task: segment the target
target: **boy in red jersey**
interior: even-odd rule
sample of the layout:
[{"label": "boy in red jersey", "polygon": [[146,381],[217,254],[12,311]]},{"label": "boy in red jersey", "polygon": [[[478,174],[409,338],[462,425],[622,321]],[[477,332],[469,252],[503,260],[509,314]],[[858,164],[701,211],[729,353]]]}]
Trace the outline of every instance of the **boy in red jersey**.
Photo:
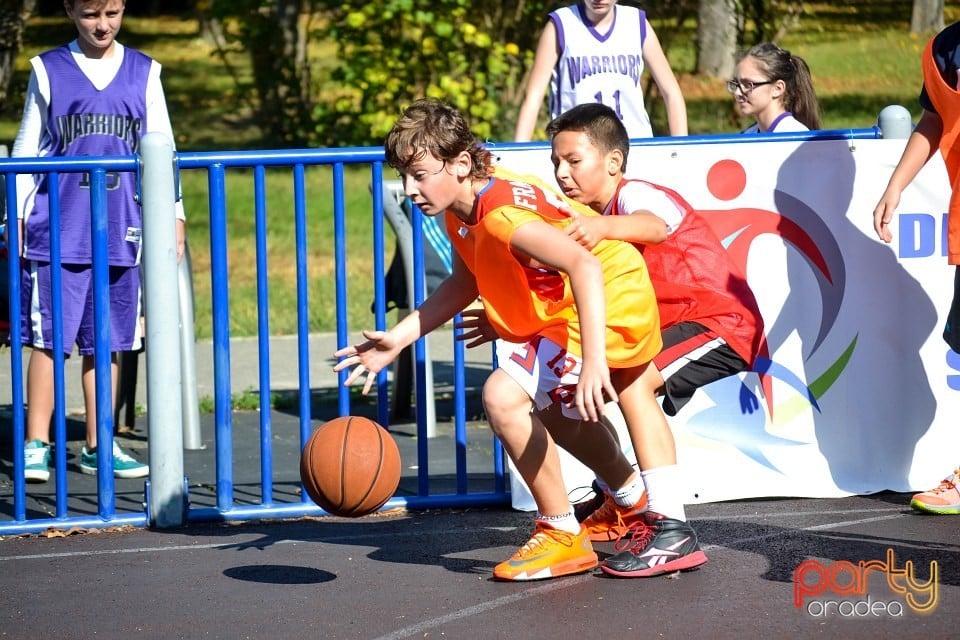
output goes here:
[{"label": "boy in red jersey", "polygon": [[[700,387],[751,367],[763,343],[763,323],[756,300],[745,279],[705,220],[672,190],[644,181],[623,178],[629,147],[628,134],[614,111],[605,105],[590,103],[573,107],[549,123],[555,177],[565,195],[589,207],[602,216],[575,216],[566,233],[590,250],[606,238],[632,242],[644,257],[657,298],[664,346],[641,381],[648,396],[664,395],[663,410],[673,417]],[[682,486],[673,440],[656,440],[627,423],[649,499],[631,503],[598,478],[595,498],[574,506],[592,541],[624,539],[617,545],[621,552],[605,561],[602,570],[623,577],[646,576],[655,567],[656,557],[647,550],[668,548],[673,523],[685,521]],[[558,444],[569,449],[571,433],[581,438],[602,437],[603,425],[582,425],[574,431],[561,416],[542,417]],[[464,314],[465,339],[473,346],[492,338],[481,312]]]},{"label": "boy in red jersey", "polygon": [[[387,163],[401,172],[406,195],[427,215],[443,215],[455,251],[453,272],[419,308],[386,332],[364,331],[366,342],[338,350],[336,371],[355,366],[345,382],[351,384],[368,371],[364,392],[370,391],[375,375],[418,338],[446,322],[480,296],[489,321],[498,336],[516,345],[484,384],[483,399],[488,420],[532,493],[538,508],[534,535],[509,559],[493,568],[496,579],[529,580],[588,571],[599,563],[585,528],[576,519],[564,486],[555,442],[534,410],[553,406],[572,420],[598,422],[607,399],[619,399],[627,423],[641,425],[651,439],[672,441],[672,435],[653,394],[644,393],[640,380],[649,374],[651,360],[661,349],[657,308],[644,263],[635,249],[620,241],[604,241],[589,251],[563,231],[572,218],[559,205],[591,217],[597,214],[538,185],[491,167],[491,154],[477,142],[460,112],[438,101],[422,100],[411,105],[393,127],[385,143]],[[609,432],[605,437],[573,439],[569,449],[608,484],[636,503],[643,498],[643,484]],[[691,528],[678,521],[676,543],[668,559],[649,575],[694,568],[707,561]]]}]

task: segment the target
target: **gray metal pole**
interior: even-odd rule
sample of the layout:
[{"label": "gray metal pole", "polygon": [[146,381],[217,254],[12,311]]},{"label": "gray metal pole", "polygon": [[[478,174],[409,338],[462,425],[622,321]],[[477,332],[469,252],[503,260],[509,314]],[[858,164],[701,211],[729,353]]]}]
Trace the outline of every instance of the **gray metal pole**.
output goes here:
[{"label": "gray metal pole", "polygon": [[143,221],[143,266],[144,270],[146,353],[150,489],[148,493],[148,513],[151,526],[166,527],[182,525],[185,519],[186,503],[184,480],[181,392],[181,376],[178,269],[176,250],[175,211],[175,185],[173,169],[173,143],[163,135],[155,132],[144,136],[141,142],[141,186]]},{"label": "gray metal pole", "polygon": [[890,105],[882,109],[878,117],[878,125],[883,139],[905,139],[909,138],[913,130],[913,126],[910,112],[904,107],[900,105]]},{"label": "gray metal pole", "polygon": [[183,415],[183,447],[188,450],[200,450],[204,448],[201,434],[195,351],[194,304],[194,295],[192,281],[192,262],[188,244],[178,267],[180,335],[180,350],[182,385],[181,392]]},{"label": "gray metal pole", "polygon": [[[407,314],[414,309],[414,281],[413,228],[411,223],[403,212],[400,205],[403,189],[400,181],[392,180],[383,182],[383,202],[384,214],[398,238],[398,247],[403,261],[408,300]],[[427,438],[436,437],[436,410],[434,390],[432,359],[431,357],[429,335],[423,337],[425,357],[425,384],[426,398],[425,415],[426,423],[425,427]],[[414,380],[414,390],[416,387],[416,363],[414,359],[411,374]],[[398,321],[404,316],[398,314]],[[394,375],[401,375],[396,369]]]}]

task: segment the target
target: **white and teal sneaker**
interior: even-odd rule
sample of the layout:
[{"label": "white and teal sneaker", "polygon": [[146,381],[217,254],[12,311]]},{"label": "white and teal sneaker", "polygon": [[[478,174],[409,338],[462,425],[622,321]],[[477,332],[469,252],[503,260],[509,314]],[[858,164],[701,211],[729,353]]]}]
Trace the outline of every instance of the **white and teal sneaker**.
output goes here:
[{"label": "white and teal sneaker", "polygon": [[50,474],[49,468],[50,452],[50,446],[38,439],[27,442],[24,448],[25,466],[24,476],[26,481],[31,482],[48,482]]},{"label": "white and teal sneaker", "polygon": [[[146,477],[149,473],[149,466],[138,461],[121,449],[118,443],[114,440],[113,447],[113,461],[114,477],[127,479]],[[96,449],[89,451],[84,445],[81,454],[81,471],[86,474],[97,475],[97,456]]]}]

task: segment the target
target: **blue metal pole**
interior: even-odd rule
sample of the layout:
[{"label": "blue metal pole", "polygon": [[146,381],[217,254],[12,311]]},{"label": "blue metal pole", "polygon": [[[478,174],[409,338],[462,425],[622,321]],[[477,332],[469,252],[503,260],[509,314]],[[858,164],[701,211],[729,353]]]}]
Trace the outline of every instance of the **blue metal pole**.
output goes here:
[{"label": "blue metal pole", "polygon": [[103,520],[112,520],[115,513],[115,484],[113,471],[113,450],[112,446],[114,434],[113,409],[113,386],[109,296],[109,270],[108,223],[106,189],[106,170],[99,166],[90,171],[91,227],[93,255],[94,351],[96,394],[98,511]]},{"label": "blue metal pole", "polygon": [[[463,331],[455,328],[454,333],[454,388],[455,452],[457,493],[461,495],[468,493],[467,470],[467,439],[466,424],[465,363],[465,346],[461,340],[455,339]],[[454,321],[454,325],[463,318],[458,314]]]},{"label": "blue metal pole", "polygon": [[[428,417],[426,372],[425,368],[426,350],[425,336],[421,336],[414,344],[415,380],[415,390],[418,442],[418,495],[424,496],[429,495],[429,438],[434,435],[433,428]],[[425,297],[423,246],[422,212],[414,205],[412,215],[414,276],[413,280],[414,302],[415,309],[421,305]]]},{"label": "blue metal pole", "polygon": [[254,168],[255,222],[257,275],[258,351],[259,360],[260,438],[261,466],[261,502],[266,505],[273,505],[272,460],[272,428],[270,371],[269,295],[267,256],[267,242],[265,169],[261,164]]},{"label": "blue metal pole", "polygon": [[[334,204],[334,236],[336,303],[337,345],[339,349],[346,346],[349,339],[347,315],[346,240],[345,203],[343,191],[344,168],[342,161],[333,164]],[[345,370],[338,373],[338,407],[339,415],[350,415],[350,402],[349,389],[343,386],[349,372]],[[382,383],[385,377],[377,381]]]},{"label": "blue metal pole", "polygon": [[[386,330],[385,257],[383,193],[383,166],[381,162],[373,162],[371,166],[371,190],[373,210],[372,228],[373,232],[374,288],[374,307],[375,329],[381,331]],[[390,417],[389,390],[386,379],[386,371],[378,375],[377,394],[377,420],[379,424],[389,428]]]},{"label": "blue metal pole", "polygon": [[311,402],[309,342],[309,323],[307,297],[309,283],[307,271],[307,230],[304,177],[304,164],[297,164],[294,169],[296,269],[297,273],[297,292],[298,361],[300,441],[302,450],[311,432]]},{"label": "blue metal pole", "polygon": [[8,259],[8,282],[10,318],[11,362],[11,396],[13,439],[14,487],[14,521],[23,522],[26,518],[25,502],[26,498],[24,449],[25,437],[23,378],[21,316],[20,284],[21,272],[20,247],[17,206],[16,173],[5,173],[5,190],[7,217]]},{"label": "blue metal pole", "polygon": [[208,183],[210,219],[211,281],[213,325],[215,429],[217,504],[219,510],[226,511],[233,507],[232,426],[232,413],[230,358],[230,339],[227,252],[227,227],[224,176],[223,164],[214,164],[209,167]]},{"label": "blue metal pole", "polygon": [[[54,406],[53,414],[55,467],[56,514],[57,518],[66,518],[68,513],[68,495],[66,465],[67,453],[64,345],[63,340],[62,287],[60,228],[60,191],[58,186],[49,189],[49,229],[58,231],[50,232],[51,284],[52,343]],[[47,177],[48,185],[59,185],[59,173],[51,172]]]}]

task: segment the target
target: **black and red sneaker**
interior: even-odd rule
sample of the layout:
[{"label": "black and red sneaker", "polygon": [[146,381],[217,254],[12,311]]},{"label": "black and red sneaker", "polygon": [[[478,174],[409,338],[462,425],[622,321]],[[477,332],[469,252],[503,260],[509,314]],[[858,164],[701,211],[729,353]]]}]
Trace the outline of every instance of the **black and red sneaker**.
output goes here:
[{"label": "black and red sneaker", "polygon": [[605,494],[595,479],[590,487],[593,493],[592,497],[582,501],[573,504],[574,514],[578,522],[582,523],[585,520],[604,504],[605,500]]},{"label": "black and red sneaker", "polygon": [[617,577],[651,577],[671,572],[693,570],[709,561],[699,546],[696,533],[687,522],[665,517],[661,514],[647,511],[642,522],[635,523],[616,545],[617,553],[603,561],[600,568],[603,572]]}]

